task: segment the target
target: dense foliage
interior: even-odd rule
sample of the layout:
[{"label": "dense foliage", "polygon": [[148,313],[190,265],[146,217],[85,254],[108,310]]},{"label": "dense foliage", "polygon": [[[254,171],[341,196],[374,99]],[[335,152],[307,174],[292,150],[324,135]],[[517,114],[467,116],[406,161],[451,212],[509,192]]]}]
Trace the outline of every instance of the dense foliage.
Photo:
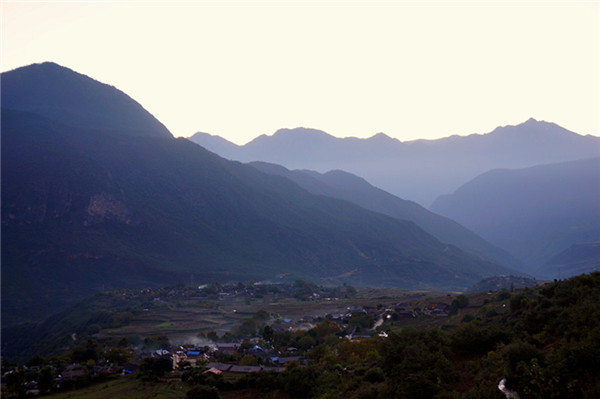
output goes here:
[{"label": "dense foliage", "polygon": [[[219,389],[226,390],[254,387],[264,393],[279,390],[291,398],[502,398],[504,394],[498,389],[498,382],[505,377],[507,387],[525,398],[597,398],[600,393],[600,272],[563,281],[559,281],[534,289],[527,289],[511,294],[507,290],[496,294],[488,305],[499,303],[506,305],[507,311],[502,314],[491,312],[488,306],[481,307],[477,316],[450,330],[435,329],[423,330],[404,328],[390,333],[387,338],[379,337],[357,341],[339,340],[324,340],[323,337],[336,332],[330,321],[323,322],[304,334],[318,337],[306,356],[310,361],[306,367],[291,365],[282,373],[268,373],[250,374],[230,385],[220,384]],[[461,296],[456,299],[458,308],[466,306],[467,297]]]}]

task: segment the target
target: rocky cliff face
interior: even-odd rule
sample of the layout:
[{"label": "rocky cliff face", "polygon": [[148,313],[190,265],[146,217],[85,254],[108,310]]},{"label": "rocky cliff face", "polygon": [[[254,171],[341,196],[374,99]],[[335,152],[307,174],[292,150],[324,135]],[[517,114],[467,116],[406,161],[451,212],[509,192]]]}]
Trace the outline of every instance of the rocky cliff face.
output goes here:
[{"label": "rocky cliff face", "polygon": [[86,208],[86,215],[83,221],[84,226],[88,226],[106,221],[112,221],[122,223],[129,225],[134,223],[131,213],[125,204],[121,201],[116,199],[108,193],[102,192],[91,197],[88,205]]},{"label": "rocky cliff face", "polygon": [[25,199],[18,196],[9,195],[5,196],[4,211],[1,222],[5,226],[14,226],[39,225],[50,223],[54,220],[63,220],[68,219],[72,223],[81,224],[89,226],[104,222],[115,222],[130,225],[139,225],[139,220],[135,218],[123,199],[117,198],[117,196],[106,191],[90,194],[74,189],[67,184],[62,184],[58,182],[41,182],[32,186],[33,195]]}]

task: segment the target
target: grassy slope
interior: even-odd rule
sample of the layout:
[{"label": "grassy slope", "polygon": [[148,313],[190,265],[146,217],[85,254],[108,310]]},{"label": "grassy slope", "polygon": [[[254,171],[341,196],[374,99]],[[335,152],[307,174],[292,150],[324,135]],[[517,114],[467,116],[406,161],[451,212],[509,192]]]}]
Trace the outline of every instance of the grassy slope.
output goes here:
[{"label": "grassy slope", "polygon": [[181,381],[173,380],[165,382],[149,382],[136,379],[135,376],[126,376],[95,384],[88,387],[76,390],[49,395],[56,399],[112,399],[116,398],[123,399],[142,399],[153,398],[160,399],[181,398],[185,397],[185,393],[189,390],[189,386]]}]

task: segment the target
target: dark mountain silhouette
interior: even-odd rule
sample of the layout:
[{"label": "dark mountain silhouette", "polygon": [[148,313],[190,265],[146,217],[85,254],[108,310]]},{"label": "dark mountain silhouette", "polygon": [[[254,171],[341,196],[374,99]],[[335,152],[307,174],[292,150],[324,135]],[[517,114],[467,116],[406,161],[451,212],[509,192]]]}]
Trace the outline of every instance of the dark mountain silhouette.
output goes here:
[{"label": "dark mountain silhouette", "polygon": [[440,195],[453,192],[461,185],[487,171],[499,168],[518,168],[594,157],[599,154],[600,138],[592,136],[581,136],[552,123],[531,119],[519,125],[500,127],[490,133],[481,135],[455,136],[437,140],[422,140],[402,142],[380,133],[368,139],[347,138],[338,139],[318,130],[301,128],[280,130],[271,136],[261,136],[243,146],[230,145],[224,146],[222,140],[203,134],[192,136],[191,140],[226,158],[244,162],[261,161],[279,164],[290,169],[307,169],[322,172],[339,169],[361,176],[374,185],[398,197],[415,201],[427,207]]},{"label": "dark mountain silhouette", "polygon": [[149,113],[138,103],[124,93],[113,87],[96,81],[86,76],[51,62],[47,62],[40,64],[34,64],[24,68],[19,68],[2,74],[2,85],[1,102],[3,108],[29,111],[72,126],[117,131],[121,134],[167,137],[171,136],[167,128]]},{"label": "dark mountain silhouette", "polygon": [[584,243],[574,244],[560,253],[545,262],[535,273],[543,278],[552,279],[561,279],[568,278],[573,276],[600,270],[600,242]]},{"label": "dark mountain silhouette", "polygon": [[539,166],[515,170],[495,170],[485,173],[459,188],[454,194],[440,197],[432,206],[432,210],[457,221],[497,245],[506,249],[529,266],[529,270],[533,272],[547,260],[575,243],[598,241],[600,236],[600,157],[591,159]]},{"label": "dark mountain silhouette", "polygon": [[[40,318],[94,292],[104,289],[147,286],[188,281],[192,273],[197,281],[271,279],[289,272],[288,278],[305,278],[320,282],[394,286],[412,288],[461,289],[486,276],[512,273],[510,269],[479,259],[441,242],[412,223],[369,211],[348,202],[311,194],[286,178],[265,174],[250,166],[226,160],[185,139],[174,139],[171,135],[143,134],[145,128],[128,124],[103,128],[93,122],[91,128],[81,126],[80,114],[92,115],[96,112],[76,103],[73,123],[68,120],[69,108],[63,110],[58,121],[24,110],[2,109],[2,315],[4,325],[26,318]],[[43,71],[38,76],[39,66],[12,71],[44,85]],[[86,87],[86,96],[96,97],[96,89],[110,97],[105,85],[96,82]],[[129,109],[134,115],[119,117],[131,121],[146,117],[147,113],[141,107]],[[62,92],[82,96],[75,87]],[[13,86],[12,95],[25,96]],[[55,100],[50,96],[45,99],[52,105]],[[64,82],[78,81],[76,76]]]},{"label": "dark mountain silhouette", "polygon": [[262,162],[253,162],[249,164],[264,172],[287,177],[311,193],[350,201],[366,209],[378,212],[397,218],[413,222],[440,241],[457,246],[461,249],[484,259],[518,269],[522,268],[522,264],[507,252],[493,245],[471,231],[454,221],[429,211],[413,201],[404,200],[371,185],[364,179],[346,172],[337,170],[322,174],[314,171],[300,170],[291,171],[281,166]]}]

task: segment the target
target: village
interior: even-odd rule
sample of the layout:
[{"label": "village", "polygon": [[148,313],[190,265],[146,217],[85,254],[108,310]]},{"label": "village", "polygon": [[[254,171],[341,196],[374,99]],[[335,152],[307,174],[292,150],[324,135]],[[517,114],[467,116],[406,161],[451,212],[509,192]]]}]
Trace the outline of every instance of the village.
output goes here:
[{"label": "village", "polygon": [[[292,284],[278,284],[246,283],[167,287],[159,289],[121,290],[109,293],[115,297],[134,303],[144,312],[149,312],[155,306],[182,298],[193,301],[231,302],[235,297],[239,303],[266,296],[285,298],[294,298],[308,309],[311,302],[330,304],[326,309],[332,312],[295,317],[259,310],[229,331],[220,336],[214,331],[199,332],[189,343],[173,339],[165,334],[147,336],[141,343],[133,343],[125,337],[100,343],[94,336],[88,337],[64,355],[45,358],[36,355],[25,365],[2,364],[2,385],[14,384],[13,380],[18,379],[29,396],[45,391],[67,389],[83,386],[92,382],[119,375],[137,374],[152,378],[163,378],[167,374],[172,378],[179,378],[187,371],[194,370],[205,375],[236,377],[251,373],[270,372],[282,372],[288,367],[305,366],[311,362],[311,351],[318,345],[339,342],[359,343],[372,338],[385,339],[392,325],[411,323],[418,319],[447,318],[456,308],[456,300],[449,296],[444,297],[445,301],[423,302],[406,301],[389,303],[392,298],[376,303],[357,298],[355,288],[349,286],[335,287],[319,287],[311,283],[299,281]],[[416,298],[424,298],[419,293]],[[362,307],[361,302],[369,304]]]}]

